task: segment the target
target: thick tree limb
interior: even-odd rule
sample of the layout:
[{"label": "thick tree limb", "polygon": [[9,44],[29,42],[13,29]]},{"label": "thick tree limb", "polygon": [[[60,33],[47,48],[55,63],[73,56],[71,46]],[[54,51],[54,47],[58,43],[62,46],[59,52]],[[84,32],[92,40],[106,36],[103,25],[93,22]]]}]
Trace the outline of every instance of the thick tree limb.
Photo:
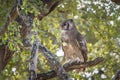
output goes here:
[{"label": "thick tree limb", "polygon": [[[56,75],[62,80],[70,80],[70,79],[67,74],[63,67],[61,65],[55,58],[53,55],[47,48],[40,44],[39,47],[40,52],[42,52],[44,56],[45,56],[49,63],[51,68],[55,71]],[[45,79],[44,78],[44,80],[45,80]]]},{"label": "thick tree limb", "polygon": [[29,69],[30,73],[29,80],[35,80],[37,77],[37,65],[38,55],[38,51],[39,47],[38,40],[36,39],[33,44],[31,54],[30,62]]},{"label": "thick tree limb", "polygon": [[[77,61],[73,62],[64,64],[63,67],[66,71],[71,71],[71,70],[83,68],[95,66],[96,65],[103,61],[103,58],[101,57],[96,58],[95,60],[91,61],[89,61],[85,63],[75,62]],[[53,78],[57,76],[55,71],[53,70],[51,71],[50,71],[46,73],[42,73],[37,75],[37,80],[45,80]]]},{"label": "thick tree limb", "polygon": [[29,14],[25,14],[21,12],[23,11],[20,11],[20,13],[16,19],[16,20],[22,27],[20,30],[20,32],[22,40],[24,40],[27,36],[31,30],[33,26],[32,25],[34,17],[35,16],[33,16]]}]

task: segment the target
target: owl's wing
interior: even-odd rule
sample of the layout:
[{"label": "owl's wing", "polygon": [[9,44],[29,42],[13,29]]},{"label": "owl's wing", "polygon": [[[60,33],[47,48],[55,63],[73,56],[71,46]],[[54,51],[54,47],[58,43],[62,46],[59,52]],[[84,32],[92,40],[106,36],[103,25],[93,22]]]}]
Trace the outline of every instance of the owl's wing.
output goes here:
[{"label": "owl's wing", "polygon": [[79,47],[84,58],[85,63],[87,60],[87,54],[88,50],[87,52],[86,40],[83,35],[82,36],[79,32],[76,37],[77,41],[76,39],[77,43],[78,47]]}]

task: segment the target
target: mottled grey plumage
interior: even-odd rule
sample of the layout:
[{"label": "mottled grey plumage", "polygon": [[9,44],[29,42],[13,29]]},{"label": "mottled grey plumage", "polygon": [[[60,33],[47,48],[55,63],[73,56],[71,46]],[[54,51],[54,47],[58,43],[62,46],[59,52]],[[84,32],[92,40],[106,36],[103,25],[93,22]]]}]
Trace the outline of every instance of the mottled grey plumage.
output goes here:
[{"label": "mottled grey plumage", "polygon": [[79,33],[76,28],[75,24],[72,19],[70,19],[66,20],[66,21],[62,23],[61,28],[62,42],[62,47],[65,55],[65,59],[68,61],[69,60],[74,60],[72,61],[76,60],[79,60],[81,62],[86,62],[87,60],[87,52],[86,41],[82,34]]}]

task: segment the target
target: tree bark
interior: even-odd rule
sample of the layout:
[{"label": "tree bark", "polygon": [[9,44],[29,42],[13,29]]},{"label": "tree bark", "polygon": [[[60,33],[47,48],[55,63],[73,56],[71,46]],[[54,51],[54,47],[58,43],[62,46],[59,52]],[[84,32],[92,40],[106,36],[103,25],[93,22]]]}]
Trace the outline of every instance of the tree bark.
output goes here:
[{"label": "tree bark", "polygon": [[29,74],[29,80],[35,80],[37,77],[37,64],[38,56],[38,52],[39,46],[38,41],[39,40],[35,39],[33,44],[32,47],[31,55],[30,60],[29,68],[29,72],[30,76]]}]

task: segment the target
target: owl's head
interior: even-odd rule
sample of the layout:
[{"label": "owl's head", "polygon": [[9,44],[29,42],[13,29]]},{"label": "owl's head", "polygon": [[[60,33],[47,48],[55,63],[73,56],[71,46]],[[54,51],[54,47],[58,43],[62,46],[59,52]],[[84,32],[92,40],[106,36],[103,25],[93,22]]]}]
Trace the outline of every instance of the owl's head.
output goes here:
[{"label": "owl's head", "polygon": [[61,26],[61,29],[64,30],[72,30],[76,29],[74,21],[71,19],[67,19],[69,20],[64,21]]}]

